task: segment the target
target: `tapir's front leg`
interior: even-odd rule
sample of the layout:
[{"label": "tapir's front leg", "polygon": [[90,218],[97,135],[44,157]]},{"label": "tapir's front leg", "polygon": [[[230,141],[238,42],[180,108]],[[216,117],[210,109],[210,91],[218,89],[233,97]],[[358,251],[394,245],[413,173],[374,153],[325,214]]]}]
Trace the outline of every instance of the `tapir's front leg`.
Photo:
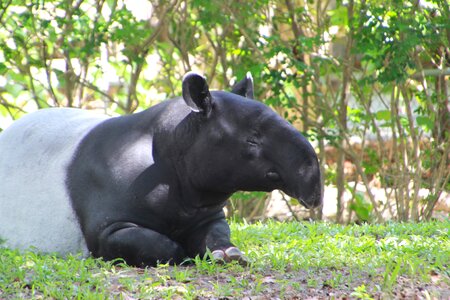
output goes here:
[{"label": "tapir's front leg", "polygon": [[202,224],[202,226],[194,229],[192,233],[189,236],[186,247],[189,256],[193,257],[197,255],[203,256],[209,248],[214,258],[218,260],[231,261],[235,260],[242,264],[246,265],[248,262],[241,251],[230,242],[230,228],[224,217],[212,221],[206,224]]},{"label": "tapir's front leg", "polygon": [[99,241],[99,250],[96,256],[103,257],[104,259],[111,260],[118,258],[124,259],[128,264],[140,267],[149,266],[155,266],[158,262],[163,263],[180,263],[186,257],[184,251],[180,245],[166,236],[157,232],[137,225],[132,223],[115,223],[106,228],[101,235]]}]

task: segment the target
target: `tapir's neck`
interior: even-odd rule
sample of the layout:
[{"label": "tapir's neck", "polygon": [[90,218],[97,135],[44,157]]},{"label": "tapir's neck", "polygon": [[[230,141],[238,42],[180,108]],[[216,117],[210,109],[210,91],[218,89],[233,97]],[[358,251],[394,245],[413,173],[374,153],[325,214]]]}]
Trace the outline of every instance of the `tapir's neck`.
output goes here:
[{"label": "tapir's neck", "polygon": [[179,200],[181,205],[188,211],[202,209],[210,209],[212,210],[221,209],[225,206],[228,199],[233,193],[226,193],[197,187],[193,184],[191,176],[195,176],[195,174],[187,174],[183,158],[178,160],[173,165],[178,178],[177,187],[180,196]]},{"label": "tapir's neck", "polygon": [[200,128],[202,115],[196,114],[191,114],[189,108],[179,99],[173,99],[157,106],[166,109],[156,110],[156,115],[148,116],[145,111],[141,118],[144,122],[147,120],[158,119],[158,125],[156,126],[151,122],[145,124],[149,131],[152,131],[153,155],[155,163],[162,165],[173,170],[177,175],[177,188],[180,205],[189,211],[201,209],[220,209],[225,205],[227,200],[233,193],[226,193],[215,191],[205,190],[194,185],[191,178],[197,174],[191,174],[187,171],[185,163],[188,159],[187,154]]},{"label": "tapir's neck", "polygon": [[199,201],[200,207],[204,207],[206,208],[211,207],[215,207],[219,206],[221,207],[225,206],[228,199],[231,195],[232,194],[209,191],[200,191]]}]

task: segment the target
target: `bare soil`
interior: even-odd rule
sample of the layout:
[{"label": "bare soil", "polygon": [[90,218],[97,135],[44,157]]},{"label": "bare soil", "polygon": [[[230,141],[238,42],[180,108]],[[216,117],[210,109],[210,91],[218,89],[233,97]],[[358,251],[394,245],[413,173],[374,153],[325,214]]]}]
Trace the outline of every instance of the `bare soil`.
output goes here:
[{"label": "bare soil", "polygon": [[431,274],[431,282],[425,282],[418,278],[410,278],[403,276],[398,276],[391,286],[387,286],[381,270],[377,276],[371,276],[368,272],[354,271],[350,269],[324,269],[278,272],[257,272],[247,269],[239,273],[228,272],[211,275],[196,274],[183,280],[179,281],[172,277],[173,271],[172,267],[161,269],[150,269],[144,274],[143,270],[126,268],[111,276],[111,293],[126,299],[137,299],[141,296],[130,290],[125,289],[120,283],[120,277],[133,278],[137,281],[142,282],[149,281],[148,274],[157,282],[162,276],[166,278],[162,284],[154,288],[160,292],[161,298],[165,298],[165,289],[175,291],[171,299],[185,299],[186,292],[190,289],[195,291],[194,299],[251,299],[255,300],[272,299],[450,299],[450,276],[435,273]]}]

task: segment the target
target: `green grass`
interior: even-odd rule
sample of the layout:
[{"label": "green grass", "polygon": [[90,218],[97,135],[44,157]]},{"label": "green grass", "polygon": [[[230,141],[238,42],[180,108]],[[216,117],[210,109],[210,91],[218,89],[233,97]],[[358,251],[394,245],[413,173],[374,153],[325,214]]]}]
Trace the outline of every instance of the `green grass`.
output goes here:
[{"label": "green grass", "polygon": [[390,223],[378,225],[344,226],[325,223],[292,222],[286,223],[270,221],[256,224],[231,223],[233,242],[242,249],[253,263],[246,268],[237,264],[221,265],[198,257],[192,260],[192,265],[174,267],[162,265],[157,268],[137,269],[121,264],[117,265],[97,259],[81,259],[75,256],[63,258],[52,255],[42,255],[30,252],[22,253],[12,250],[0,249],[0,299],[42,298],[47,299],[124,299],[128,297],[143,299],[171,299],[175,298],[184,299],[213,298],[223,297],[240,298],[244,296],[293,297],[349,297],[363,299],[413,297],[442,299],[450,297],[450,221],[425,223]]}]

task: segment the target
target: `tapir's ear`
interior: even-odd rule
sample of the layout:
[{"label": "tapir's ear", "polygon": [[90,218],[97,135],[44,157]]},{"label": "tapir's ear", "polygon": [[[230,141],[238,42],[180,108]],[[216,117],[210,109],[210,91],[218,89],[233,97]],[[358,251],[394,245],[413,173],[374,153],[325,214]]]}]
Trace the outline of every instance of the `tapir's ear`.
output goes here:
[{"label": "tapir's ear", "polygon": [[188,106],[194,111],[204,113],[207,117],[210,114],[212,106],[212,98],[205,77],[194,72],[187,72],[183,78],[182,83],[182,94],[185,101]]},{"label": "tapir's ear", "polygon": [[254,99],[254,94],[253,90],[254,90],[253,84],[253,80],[252,76],[250,72],[247,72],[246,77],[237,83],[236,83],[232,89],[232,93],[233,93],[252,99]]}]

